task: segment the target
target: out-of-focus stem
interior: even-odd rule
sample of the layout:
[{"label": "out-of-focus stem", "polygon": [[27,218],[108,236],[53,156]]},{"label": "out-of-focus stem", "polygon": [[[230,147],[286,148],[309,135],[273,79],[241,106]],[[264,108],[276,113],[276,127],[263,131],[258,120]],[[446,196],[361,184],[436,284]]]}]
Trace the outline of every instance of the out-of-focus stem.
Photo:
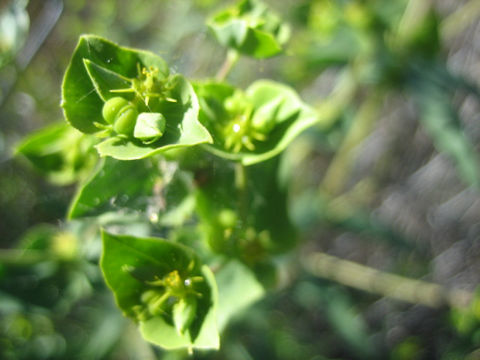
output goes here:
[{"label": "out-of-focus stem", "polygon": [[323,129],[327,129],[333,125],[345,108],[351,102],[355,95],[358,86],[357,81],[353,72],[352,69],[348,69],[339,76],[339,80],[329,97],[328,97],[316,106],[319,114],[318,122],[318,126]]},{"label": "out-of-focus stem", "polygon": [[245,222],[246,220],[248,209],[248,204],[247,181],[247,174],[246,167],[242,163],[238,162],[235,165],[235,186],[237,190],[238,194],[238,205],[239,213],[241,220]]},{"label": "out-of-focus stem", "polygon": [[41,250],[37,250],[29,249],[31,250],[9,249],[0,249],[0,263],[6,264],[21,265],[29,265],[44,261],[52,260],[57,259],[55,255]]},{"label": "out-of-focus stem", "polygon": [[408,40],[415,32],[428,14],[432,7],[432,0],[409,0],[409,1],[401,19],[397,31],[397,37],[401,44],[402,43]]},{"label": "out-of-focus stem", "polygon": [[458,9],[442,21],[440,30],[442,39],[448,41],[457,35],[467,27],[472,24],[475,20],[479,18],[480,14],[480,1],[476,0],[472,0],[467,3]]},{"label": "out-of-focus stem", "polygon": [[239,54],[237,51],[233,50],[229,50],[226,57],[224,62],[219,70],[215,76],[216,80],[221,81],[225,80],[235,64],[236,64],[239,58]]},{"label": "out-of-focus stem", "polygon": [[350,128],[347,134],[330,165],[326,173],[320,189],[330,195],[337,195],[343,188],[347,179],[349,178],[349,174],[354,158],[354,148],[358,146],[370,132],[378,114],[383,96],[380,91],[376,91],[369,96],[360,107]]},{"label": "out-of-focus stem", "polygon": [[403,301],[415,304],[420,304],[435,308],[439,308],[445,306],[460,307],[465,306],[471,301],[472,294],[466,291],[458,290],[450,290],[440,285],[424,281],[411,279],[377,270],[369,267],[319,252],[307,255],[303,260],[302,264],[307,271],[316,276],[334,281],[338,283],[373,293]]}]

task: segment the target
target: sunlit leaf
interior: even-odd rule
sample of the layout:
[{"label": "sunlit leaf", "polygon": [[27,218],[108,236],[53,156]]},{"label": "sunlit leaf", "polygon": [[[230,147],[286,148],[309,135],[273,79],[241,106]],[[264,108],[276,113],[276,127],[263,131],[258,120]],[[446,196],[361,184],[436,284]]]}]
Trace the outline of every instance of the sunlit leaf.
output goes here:
[{"label": "sunlit leaf", "polygon": [[146,208],[148,197],[152,196],[154,184],[159,175],[154,166],[151,162],[147,160],[132,162],[123,162],[109,158],[104,158],[95,171],[87,181],[79,187],[70,207],[68,215],[69,218],[75,218],[87,216],[96,216],[108,211],[112,211],[128,209],[137,209],[142,207]]},{"label": "sunlit leaf", "polygon": [[[195,85],[201,103],[200,119],[211,133],[215,142],[207,147],[213,154],[229,159],[239,161],[246,165],[251,165],[266,160],[279,154],[304,130],[316,123],[318,117],[315,110],[302,102],[294,90],[287,86],[269,80],[259,80],[248,87],[243,96],[242,104],[237,106],[232,110],[228,110],[228,103],[236,100],[240,91],[227,84],[211,82]],[[268,130],[257,128],[251,122],[259,120],[261,116],[265,117],[265,123],[272,123]]]}]

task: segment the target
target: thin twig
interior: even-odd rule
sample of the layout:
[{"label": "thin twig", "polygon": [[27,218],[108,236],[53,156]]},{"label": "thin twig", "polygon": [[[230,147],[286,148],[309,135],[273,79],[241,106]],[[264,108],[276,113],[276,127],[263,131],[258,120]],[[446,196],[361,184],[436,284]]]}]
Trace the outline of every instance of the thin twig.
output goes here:
[{"label": "thin twig", "polygon": [[355,75],[353,69],[347,69],[338,77],[339,79],[335,87],[329,96],[316,106],[319,117],[317,122],[319,127],[323,129],[329,129],[339,117],[347,105],[349,105],[354,97],[358,87],[358,83]]},{"label": "thin twig", "polygon": [[470,301],[473,295],[469,292],[460,290],[450,290],[440,285],[424,281],[406,278],[401,276],[381,271],[362,265],[319,252],[307,255],[303,260],[302,264],[307,271],[316,276],[334,281],[351,287],[403,301],[415,304],[421,304],[434,308],[438,308],[446,306],[459,307],[466,306]]},{"label": "thin twig", "polygon": [[354,159],[354,150],[365,138],[369,134],[376,119],[384,96],[379,91],[371,94],[365,101],[357,112],[354,121],[349,130],[335,156],[328,168],[320,188],[331,195],[336,195],[343,189]]}]

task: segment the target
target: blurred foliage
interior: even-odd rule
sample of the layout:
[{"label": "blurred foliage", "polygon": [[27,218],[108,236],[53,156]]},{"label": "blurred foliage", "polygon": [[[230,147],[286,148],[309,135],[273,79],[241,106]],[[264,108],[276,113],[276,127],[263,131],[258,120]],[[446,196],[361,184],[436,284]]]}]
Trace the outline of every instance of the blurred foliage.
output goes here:
[{"label": "blurred foliage", "polygon": [[54,124],[36,133],[25,139],[17,149],[17,152],[23,155],[39,172],[44,173],[51,182],[58,185],[65,185],[77,182],[83,179],[89,174],[96,162],[96,155],[91,146],[97,141],[94,138],[83,135],[62,122],[61,124]]},{"label": "blurred foliage", "polygon": [[[302,237],[301,249],[307,253],[320,250],[408,277],[430,279],[446,286],[474,290],[479,282],[479,176],[478,73],[468,60],[479,63],[474,44],[479,41],[477,23],[451,23],[449,16],[476,2],[450,1],[315,0],[268,2],[293,30],[285,54],[266,61],[241,58],[228,76],[244,86],[261,77],[287,82],[324,113],[326,120],[292,143],[280,161],[280,183],[291,180],[288,200],[291,218]],[[226,4],[216,0],[168,1],[125,0],[83,1],[65,0],[62,15],[26,70],[19,69],[13,60],[24,40],[27,25],[23,1],[0,3],[1,55],[0,85],[15,82],[0,111],[0,359],[184,359],[187,351],[166,353],[145,343],[130,322],[122,317],[101,277],[98,265],[101,248],[99,225],[126,230],[139,236],[162,235],[162,226],[171,227],[190,215],[192,199],[186,196],[193,180],[198,184],[205,178],[200,170],[194,179],[177,178],[172,188],[164,189],[156,177],[144,178],[131,193],[112,195],[112,184],[119,179],[103,179],[98,166],[88,185],[105,187],[105,196],[98,199],[89,195],[87,187],[76,193],[74,205],[68,205],[76,190],[70,184],[84,178],[93,165],[88,161],[76,161],[81,146],[66,154],[47,141],[49,132],[65,131],[55,123],[63,116],[59,107],[61,79],[79,35],[91,32],[129,46],[152,50],[174,65],[174,70],[194,78],[210,77],[221,67],[225,54],[204,22]],[[418,305],[410,305],[312,277],[294,261],[304,256],[303,252],[275,260],[283,270],[280,277],[281,288],[232,318],[223,333],[220,352],[195,352],[194,359],[472,359],[480,357],[478,296],[466,307],[431,309]],[[262,296],[258,279],[251,277],[245,287],[245,298],[219,304],[230,319],[229,307],[245,308]],[[57,185],[46,182],[12,155],[22,137],[46,125],[53,126],[42,134],[32,135],[17,151]],[[29,2],[26,8],[32,23],[44,21],[39,16],[47,2]],[[239,283],[229,282],[231,263],[216,279],[241,292]],[[202,237],[202,231],[177,230],[178,239]],[[155,196],[167,200],[161,217],[156,219]],[[90,219],[92,203],[107,210],[102,216]],[[178,177],[165,161],[157,174]],[[142,185],[161,189],[149,196]],[[208,162],[209,158],[187,158],[185,162]],[[20,19],[5,31],[4,22]],[[182,203],[182,209],[171,209],[171,202]],[[139,169],[125,169],[133,179]],[[63,223],[66,214],[77,219]],[[206,206],[225,207],[220,201]],[[133,211],[140,203],[145,212]],[[106,161],[103,166],[120,166]]]},{"label": "blurred foliage", "polygon": [[15,0],[13,1],[5,1],[2,5],[0,9],[0,68],[10,61],[22,47],[28,34],[29,24],[29,17],[25,8],[29,0]]}]

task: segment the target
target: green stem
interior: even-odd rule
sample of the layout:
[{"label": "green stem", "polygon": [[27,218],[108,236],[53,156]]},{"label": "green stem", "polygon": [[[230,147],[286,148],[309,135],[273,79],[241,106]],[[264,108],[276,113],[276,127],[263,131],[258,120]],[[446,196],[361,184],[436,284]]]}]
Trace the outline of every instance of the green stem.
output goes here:
[{"label": "green stem", "polygon": [[149,309],[149,310],[152,314],[153,315],[160,315],[164,313],[164,310],[162,309],[162,305],[168,300],[171,295],[170,291],[166,290],[164,294],[157,298],[149,304],[148,303]]},{"label": "green stem", "polygon": [[409,1],[400,21],[397,31],[397,40],[401,44],[408,41],[412,35],[416,32],[419,26],[423,21],[431,9],[432,7],[432,0],[409,0]]},{"label": "green stem", "polygon": [[0,249],[0,263],[4,264],[15,265],[32,265],[36,263],[49,260],[54,260],[58,258],[55,255],[41,250],[31,250],[9,249]]},{"label": "green stem", "polygon": [[373,93],[366,99],[357,112],[355,119],[330,165],[324,177],[321,189],[332,195],[338,194],[344,187],[354,160],[354,150],[365,138],[371,131],[373,124],[377,117],[383,97],[380,90]]},{"label": "green stem", "polygon": [[237,190],[238,196],[238,206],[240,218],[244,224],[246,223],[248,211],[248,204],[247,181],[247,174],[246,167],[242,163],[238,162],[235,165],[235,186]]},{"label": "green stem", "polygon": [[226,57],[224,62],[219,70],[215,76],[216,80],[221,81],[225,80],[225,79],[239,59],[239,53],[235,50],[229,50]]},{"label": "green stem", "polygon": [[369,267],[345,260],[323,253],[318,252],[307,255],[303,260],[302,264],[307,271],[316,276],[334,281],[347,286],[353,287],[358,289],[415,304],[420,304],[435,308],[439,308],[444,306],[461,307],[467,306],[473,297],[470,292],[459,290],[450,290],[440,285],[424,281],[411,279],[389,273],[383,272]]},{"label": "green stem", "polygon": [[345,108],[353,99],[357,90],[358,84],[354,73],[352,69],[348,69],[339,76],[339,80],[332,93],[329,97],[316,106],[319,114],[318,122],[318,126],[324,129],[330,128],[339,117]]}]

